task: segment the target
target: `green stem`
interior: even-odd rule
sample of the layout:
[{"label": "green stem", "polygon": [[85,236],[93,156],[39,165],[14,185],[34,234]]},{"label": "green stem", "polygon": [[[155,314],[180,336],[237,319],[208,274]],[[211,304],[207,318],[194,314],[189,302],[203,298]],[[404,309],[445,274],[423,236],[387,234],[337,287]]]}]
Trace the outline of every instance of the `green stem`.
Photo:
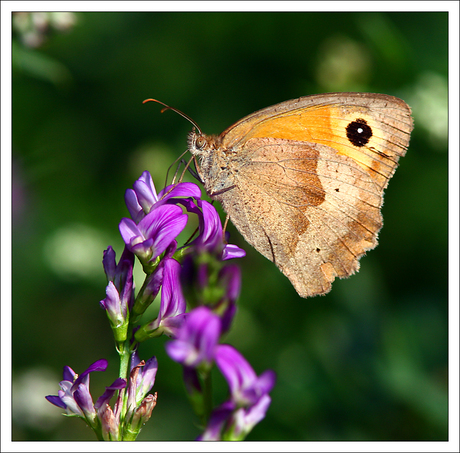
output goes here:
[{"label": "green stem", "polygon": [[204,410],[202,416],[202,420],[203,426],[206,426],[209,420],[211,414],[212,408],[212,383],[211,374],[210,370],[203,375],[202,376],[203,402],[203,406]]},{"label": "green stem", "polygon": [[123,378],[128,380],[129,378],[128,371],[129,373],[130,351],[128,341],[127,341],[123,343],[122,350],[119,350],[120,358],[120,362],[119,377]]},{"label": "green stem", "polygon": [[[120,433],[124,439],[123,427],[123,423],[126,412],[127,397],[127,389],[129,385],[130,359],[130,353],[129,340],[127,340],[117,347],[120,359],[119,376],[121,378],[126,379],[127,383],[126,387],[118,391],[118,397],[121,398],[122,404],[121,416],[120,425]],[[131,335],[131,329],[127,329],[129,330],[129,338]]]}]

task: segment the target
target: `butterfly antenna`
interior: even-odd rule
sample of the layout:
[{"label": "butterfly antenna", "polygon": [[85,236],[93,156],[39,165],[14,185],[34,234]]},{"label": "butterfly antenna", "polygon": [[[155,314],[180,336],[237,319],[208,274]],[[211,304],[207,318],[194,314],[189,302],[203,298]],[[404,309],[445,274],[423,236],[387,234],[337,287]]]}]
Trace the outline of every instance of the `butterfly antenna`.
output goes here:
[{"label": "butterfly antenna", "polygon": [[197,129],[200,134],[202,134],[201,130],[195,121],[192,119],[187,115],[181,111],[164,103],[160,101],[155,99],[150,98],[145,100],[144,99],[143,104],[144,104],[148,102],[155,102],[164,106],[165,107],[161,110],[161,114],[162,113],[167,110],[171,110],[175,112],[187,120]]},{"label": "butterfly antenna", "polygon": [[[171,110],[175,112],[190,122],[199,133],[199,134],[203,134],[201,130],[197,123],[191,118],[183,112],[160,101],[152,98],[150,98],[143,101],[143,104],[150,102],[155,102],[165,107],[161,110],[161,114],[162,113],[167,110]],[[186,172],[190,167],[192,161],[196,162],[195,156],[191,156],[193,157],[187,162],[183,171],[179,178],[179,182],[181,182]],[[172,165],[168,168],[166,176],[166,185],[168,178],[169,172],[172,167],[177,164],[179,160],[183,158],[183,156],[189,151],[187,150],[176,159]],[[175,182],[180,166],[177,167],[172,180],[172,184],[175,184]],[[201,177],[198,178],[201,182]]]}]

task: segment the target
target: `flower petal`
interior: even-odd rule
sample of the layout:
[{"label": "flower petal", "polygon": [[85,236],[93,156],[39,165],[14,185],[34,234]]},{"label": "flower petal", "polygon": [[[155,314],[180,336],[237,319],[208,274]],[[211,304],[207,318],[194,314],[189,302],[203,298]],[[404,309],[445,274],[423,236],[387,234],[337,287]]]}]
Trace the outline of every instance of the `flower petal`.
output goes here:
[{"label": "flower petal", "polygon": [[134,222],[138,223],[145,215],[142,207],[139,202],[136,192],[132,189],[127,189],[125,193],[125,202],[129,212]]},{"label": "flower petal", "polygon": [[219,316],[215,314],[208,308],[203,305],[192,310],[187,316],[184,322],[177,333],[177,339],[166,344],[168,354],[176,361],[187,366],[196,367],[203,363],[210,364],[214,359],[215,352],[219,339],[221,331],[221,322]]},{"label": "flower petal", "polygon": [[119,230],[122,237],[126,245],[130,247],[134,239],[139,237],[143,239],[143,236],[140,230],[133,220],[127,218],[123,218],[119,225]]},{"label": "flower petal", "polygon": [[219,345],[216,354],[216,362],[218,367],[228,382],[232,395],[240,392],[242,388],[247,387],[254,383],[257,378],[256,374],[250,365],[236,349],[229,345]]},{"label": "flower petal", "polygon": [[109,246],[108,249],[103,252],[103,267],[107,277],[108,281],[113,281],[115,277],[116,267],[116,263],[115,259],[116,255],[115,252],[111,246]]},{"label": "flower petal", "polygon": [[194,363],[197,356],[197,352],[195,347],[190,343],[186,341],[175,340],[165,344],[165,348],[169,356],[175,361],[182,364]]},{"label": "flower petal", "polygon": [[149,172],[145,171],[139,179],[134,183],[133,187],[138,199],[139,204],[142,206],[144,213],[148,214],[153,206],[158,202],[158,198],[154,184],[151,176]]},{"label": "flower petal", "polygon": [[94,421],[96,414],[93,403],[92,397],[90,393],[89,388],[84,384],[80,384],[74,392],[73,396],[76,402],[84,414],[87,419],[91,421]]},{"label": "flower petal", "polygon": [[109,282],[106,288],[106,293],[107,297],[103,300],[100,301],[100,304],[103,309],[110,311],[111,314],[118,314],[120,307],[120,299],[118,291],[112,281]]},{"label": "flower petal", "polygon": [[233,400],[239,405],[247,407],[257,403],[261,397],[271,391],[275,383],[276,375],[272,370],[267,370],[258,377],[250,365],[240,353],[230,345],[218,345],[216,353],[216,362],[219,369],[226,379],[229,385]]},{"label": "flower petal", "polygon": [[158,362],[155,356],[151,357],[141,369],[138,375],[137,382],[137,391],[136,400],[138,404],[145,398],[147,394],[152,388],[155,382],[155,379],[158,368]]},{"label": "flower petal", "polygon": [[59,396],[53,395],[49,395],[45,397],[48,401],[58,407],[65,409],[67,408],[67,405],[63,402]]},{"label": "flower petal", "polygon": [[105,392],[99,397],[94,406],[97,411],[106,404],[109,404],[110,399],[111,399],[116,391],[125,388],[127,383],[125,379],[121,378],[117,378],[110,386],[107,386]]},{"label": "flower petal", "polygon": [[163,205],[153,211],[141,220],[138,226],[143,235],[144,238],[148,238],[153,240],[153,254],[151,259],[153,259],[160,255],[165,250],[184,228],[187,222],[188,216],[183,213],[181,208],[175,205]]},{"label": "flower petal", "polygon": [[237,246],[233,244],[226,244],[222,253],[222,260],[227,260],[235,258],[241,258],[245,256],[246,256],[246,254],[245,250],[240,248]]},{"label": "flower petal", "polygon": [[174,259],[170,259],[165,262],[164,267],[163,282],[159,318],[172,317],[184,313],[186,309],[186,303],[183,296],[179,278],[181,267],[179,263]]},{"label": "flower petal", "polygon": [[73,384],[72,388],[74,389],[77,388],[80,383],[85,380],[85,379],[89,374],[90,373],[94,371],[104,371],[106,370],[108,365],[108,361],[105,359],[100,359],[95,362],[89,366],[87,370],[86,370],[77,378]]},{"label": "flower petal", "polygon": [[234,406],[232,402],[228,401],[213,410],[211,415],[207,426],[203,434],[198,437],[197,440],[202,441],[218,441],[222,440],[222,430],[227,422],[231,417],[234,410]]},{"label": "flower petal", "polygon": [[[165,188],[158,193],[158,198],[163,201],[167,200],[171,198],[188,198],[186,197],[201,198],[201,192],[200,188],[196,184],[188,182],[184,182],[174,185],[170,185]],[[168,192],[171,188],[171,190],[168,194]]]},{"label": "flower petal", "polygon": [[63,373],[63,380],[69,381],[69,382],[73,383],[76,374],[70,367],[66,366],[64,366]]}]

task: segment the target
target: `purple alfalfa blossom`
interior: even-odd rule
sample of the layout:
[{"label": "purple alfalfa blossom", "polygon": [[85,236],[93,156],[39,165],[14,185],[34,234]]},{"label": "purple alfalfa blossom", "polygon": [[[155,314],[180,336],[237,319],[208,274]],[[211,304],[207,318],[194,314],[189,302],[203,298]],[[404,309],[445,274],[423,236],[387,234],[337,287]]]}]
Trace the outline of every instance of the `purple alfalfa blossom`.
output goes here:
[{"label": "purple alfalfa blossom", "polygon": [[232,415],[228,423],[229,429],[224,435],[223,440],[243,440],[252,429],[256,425],[265,418],[266,413],[271,403],[270,395],[266,394],[259,399],[257,403],[246,408],[244,407],[237,409]]},{"label": "purple alfalfa blossom", "polygon": [[267,395],[263,395],[256,404],[247,408],[243,407],[237,408],[234,402],[230,400],[225,402],[213,410],[205,430],[196,440],[203,441],[238,440],[243,440],[253,428],[257,424],[264,419],[267,411],[271,403],[271,398]]},{"label": "purple alfalfa blossom", "polygon": [[184,228],[187,222],[187,216],[178,205],[162,205],[148,213],[137,225],[133,220],[124,217],[119,224],[119,229],[122,237],[128,249],[134,253],[141,261],[145,265],[156,258],[160,256]]},{"label": "purple alfalfa blossom", "polygon": [[[222,260],[226,261],[227,260],[237,258],[241,258],[245,256],[246,252],[235,244],[226,244],[224,247],[222,254]],[[226,237],[227,235],[228,231],[227,233],[226,231]]]},{"label": "purple alfalfa blossom", "polygon": [[[157,394],[149,393],[154,383],[158,366],[155,356],[146,362],[140,360],[135,352],[131,357],[131,366],[129,370],[129,356],[140,342],[164,334],[174,339],[165,346],[170,357],[183,365],[184,379],[189,398],[204,426],[212,412],[211,391],[211,369],[216,359],[221,335],[228,330],[236,310],[236,300],[240,292],[241,276],[238,267],[226,260],[242,256],[246,253],[238,247],[226,243],[220,218],[212,205],[201,199],[201,190],[193,183],[182,183],[171,185],[157,193],[150,174],[145,171],[124,197],[132,219],[123,218],[118,226],[126,247],[117,265],[115,251],[110,247],[104,252],[103,263],[108,282],[105,299],[99,303],[106,311],[112,327],[120,356],[120,377],[112,383],[94,405],[89,389],[89,372],[106,370],[107,360],[97,361],[78,377],[68,366],[64,370],[64,376],[58,396],[47,396],[50,402],[66,410],[67,414],[83,418],[94,431],[100,440],[134,440],[145,422],[149,419],[156,404]],[[234,433],[243,433],[257,416],[253,411],[261,404],[263,396],[256,402],[240,405],[234,397],[235,387],[230,400],[220,407],[220,415],[210,421],[215,423],[210,436],[229,432],[230,425]],[[189,301],[192,308],[187,314],[182,283],[188,264],[191,264],[199,297]],[[178,249],[177,237],[184,229],[189,215],[198,215],[199,233],[196,238]],[[139,327],[137,322],[161,290],[160,310],[156,319]],[[135,255],[139,258],[147,277],[135,298],[133,268]],[[109,402],[118,391],[112,410]]]},{"label": "purple alfalfa blossom", "polygon": [[155,203],[158,202],[158,196],[150,174],[148,171],[144,171],[141,176],[133,185],[133,189],[127,189],[125,193],[125,200],[127,207],[132,219],[137,223],[147,214],[148,214]]},{"label": "purple alfalfa blossom", "polygon": [[192,206],[189,208],[198,214],[199,224],[199,235],[192,243],[198,250],[202,249],[211,252],[221,252],[223,245],[223,230],[219,216],[215,208],[208,201],[199,199],[201,200],[197,200],[196,206],[201,210],[194,210]]},{"label": "purple alfalfa blossom", "polygon": [[[146,222],[146,218],[166,204],[171,205],[183,204],[188,211],[198,215],[200,234],[191,244],[196,248],[220,254],[220,258],[225,260],[245,256],[245,251],[235,245],[223,243],[223,230],[220,218],[215,208],[205,200],[201,200],[201,191],[195,183],[180,183],[168,186],[157,194],[153,181],[149,172],[145,171],[139,179],[133,185],[134,189],[127,189],[125,196],[127,206],[132,218],[131,222],[127,219],[122,219],[120,226],[120,231],[125,242],[129,249],[141,258],[142,263],[154,259],[162,253],[154,248],[161,249],[158,244],[154,244],[152,239],[157,233],[152,230],[152,219]],[[179,210],[164,210],[172,217],[179,216]],[[172,230],[168,232],[168,238],[177,236],[182,229],[176,232]],[[185,227],[186,220],[182,218]]]},{"label": "purple alfalfa blossom", "polygon": [[132,271],[134,264],[134,254],[125,247],[118,263],[116,263],[116,253],[110,245],[107,250],[104,251],[103,256],[103,265],[108,281],[112,281],[117,290],[121,294],[132,303],[132,296],[134,293],[134,289],[132,283]]},{"label": "purple alfalfa blossom", "polygon": [[125,417],[125,440],[129,440],[127,436],[129,436],[131,432],[134,438],[135,438],[144,424],[148,421],[156,404],[157,398],[157,394],[148,394],[154,384],[158,366],[157,357],[153,357],[146,362],[140,361],[136,351],[131,357],[131,368],[128,388],[127,393],[127,411]]},{"label": "purple alfalfa blossom", "polygon": [[165,251],[161,260],[153,269],[152,273],[148,274],[140,290],[139,291],[132,309],[130,312],[130,321],[133,325],[138,322],[142,315],[154,300],[160,291],[163,283],[164,275],[164,267],[167,261],[172,258],[177,248],[177,241],[174,239]]},{"label": "purple alfalfa blossom", "polygon": [[116,263],[114,250],[109,245],[108,250],[104,251],[103,262],[104,269],[107,276],[108,282],[106,289],[106,298],[100,302],[101,307],[106,310],[115,338],[118,343],[125,341],[127,336],[129,316],[129,312],[132,308],[134,301],[134,288],[133,275],[134,255],[125,247],[124,251],[118,264]]},{"label": "purple alfalfa blossom", "polygon": [[158,368],[158,362],[155,356],[154,356],[145,362],[140,360],[137,352],[134,352],[131,356],[131,362],[130,367],[131,373],[137,366],[138,370],[138,373],[133,387],[130,386],[128,392],[132,392],[127,398],[132,398],[136,406],[144,399],[152,388],[155,382],[156,375]]},{"label": "purple alfalfa blossom", "polygon": [[274,386],[276,377],[273,371],[267,370],[258,377],[250,365],[236,349],[229,345],[217,345],[215,359],[219,369],[229,384],[230,392],[230,399],[215,409],[211,415],[205,431],[197,440],[243,440],[256,424],[264,418],[272,399],[268,394]]},{"label": "purple alfalfa blossom", "polygon": [[170,342],[165,345],[167,352],[172,359],[186,367],[196,368],[201,367],[208,370],[214,361],[216,348],[218,344],[221,333],[221,321],[219,316],[215,314],[207,306],[201,306],[192,310],[187,316],[177,333],[176,339]]},{"label": "purple alfalfa blossom", "polygon": [[232,264],[225,264],[220,271],[218,278],[221,288],[223,288],[223,294],[218,302],[214,305],[214,310],[220,313],[222,325],[222,334],[229,330],[237,309],[236,302],[239,296],[241,287],[241,272],[239,266]]},{"label": "purple alfalfa blossom", "polygon": [[229,384],[231,399],[238,407],[248,407],[257,403],[262,397],[270,392],[274,385],[276,380],[275,373],[271,370],[267,370],[258,377],[252,367],[242,355],[233,347],[229,345],[223,344],[217,347],[216,354],[216,363],[219,369]]},{"label": "purple alfalfa blossom", "polygon": [[[226,244],[224,240],[223,230],[220,218],[214,206],[203,200],[197,200],[196,203],[189,199],[181,201],[189,212],[197,213],[199,221],[199,235],[190,244],[183,253],[181,280],[187,299],[191,306],[210,305],[221,313],[226,312],[230,316],[223,317],[224,324],[223,329],[227,330],[236,309],[235,302],[239,293],[240,285],[240,273],[236,266],[227,264],[226,260],[244,256],[245,252],[237,246]],[[225,270],[228,265],[229,269]]]},{"label": "purple alfalfa blossom", "polygon": [[220,217],[217,211],[213,205],[205,200],[197,200],[197,205],[202,209],[202,216],[199,218],[200,222],[200,234],[196,241],[198,243],[209,251],[213,250],[221,252],[220,259],[225,261],[230,259],[243,257],[247,254],[244,250],[233,244],[228,244],[227,240],[230,233],[226,232],[226,238],[224,238],[223,229]]},{"label": "purple alfalfa blossom", "polygon": [[162,190],[157,194],[151,175],[148,171],[144,171],[141,176],[134,184],[132,189],[127,189],[125,196],[126,205],[131,216],[135,223],[139,223],[145,215],[149,214],[154,206],[156,208],[173,198],[186,198],[188,197],[201,198],[201,191],[197,185],[192,183],[182,183],[168,186]]},{"label": "purple alfalfa blossom", "polygon": [[230,401],[227,401],[222,404],[213,410],[208,423],[205,430],[196,440],[201,441],[218,441],[222,440],[223,434],[224,431],[230,421],[232,416],[235,411],[234,403]]},{"label": "purple alfalfa blossom", "polygon": [[161,328],[164,334],[171,337],[175,336],[185,317],[186,306],[186,302],[181,289],[180,280],[180,275],[181,265],[174,259],[168,259],[164,265],[164,274],[163,281],[159,314],[156,321],[157,325]]},{"label": "purple alfalfa blossom", "polygon": [[114,406],[113,411],[109,403],[115,392],[125,388],[127,383],[125,379],[121,378],[117,378],[112,385],[107,387],[103,395],[99,397],[94,406],[101,424],[102,438],[107,441],[115,441],[120,440],[120,418],[123,402],[120,394]]},{"label": "purple alfalfa blossom", "polygon": [[172,359],[183,366],[183,377],[188,398],[195,412],[201,419],[204,424],[211,410],[210,379],[210,372],[214,363],[215,353],[221,334],[221,321],[219,316],[211,311],[208,306],[200,306],[191,310],[186,316],[185,320],[178,331],[175,340],[166,343],[165,347],[168,354]]},{"label": "purple alfalfa blossom", "polygon": [[232,244],[228,244],[224,241],[223,228],[218,212],[213,205],[205,200],[199,199],[195,202],[189,199],[185,199],[178,201],[186,207],[187,211],[197,214],[199,222],[199,235],[190,244],[197,253],[207,252],[218,256],[222,260],[244,257],[246,251]]},{"label": "purple alfalfa blossom", "polygon": [[106,288],[106,298],[100,302],[100,306],[105,309],[117,342],[121,342],[125,341],[127,337],[128,321],[128,312],[127,305],[124,300],[120,296],[113,282],[109,282]]},{"label": "purple alfalfa blossom", "polygon": [[69,366],[64,366],[63,379],[59,384],[61,388],[58,393],[58,396],[52,395],[46,396],[46,399],[53,404],[66,410],[67,415],[78,416],[85,419],[92,428],[96,427],[97,423],[96,421],[97,415],[89,389],[90,373],[94,371],[105,371],[107,367],[108,363],[106,359],[100,359],[92,364],[82,373],[78,376]]},{"label": "purple alfalfa blossom", "polygon": [[182,293],[179,277],[181,266],[174,258],[163,259],[160,265],[162,266],[162,276],[161,299],[159,313],[155,320],[142,326],[136,331],[135,336],[136,341],[141,342],[147,339],[159,336],[163,334],[174,337],[178,329],[183,322],[185,315],[186,307],[186,303]]}]

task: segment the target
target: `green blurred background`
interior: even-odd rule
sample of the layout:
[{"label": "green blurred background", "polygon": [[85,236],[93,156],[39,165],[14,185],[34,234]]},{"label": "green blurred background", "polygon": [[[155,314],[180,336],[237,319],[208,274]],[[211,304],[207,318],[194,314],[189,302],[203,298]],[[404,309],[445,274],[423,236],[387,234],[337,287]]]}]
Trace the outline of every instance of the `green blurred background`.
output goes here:
[{"label": "green blurred background", "polygon": [[[275,266],[249,247],[231,225],[232,241],[247,250],[247,257],[239,260],[244,278],[238,313],[227,341],[239,349],[258,373],[272,367],[278,377],[267,416],[247,438],[253,440],[447,440],[447,159],[447,70],[448,56],[447,13],[100,13],[13,16],[13,440],[96,440],[81,421],[65,419],[60,410],[46,402],[43,396],[56,393],[64,364],[80,373],[102,356],[110,360],[107,372],[92,374],[91,387],[95,398],[117,377],[118,362],[105,313],[98,304],[105,296],[106,282],[101,263],[103,250],[112,245],[120,255],[123,246],[117,223],[128,214],[124,204],[124,192],[147,169],[161,189],[167,168],[186,147],[186,135],[192,126],[173,112],[160,113],[160,106],[141,102],[151,96],[190,114],[205,133],[219,133],[245,115],[272,104],[305,95],[331,91],[367,91],[399,96],[412,106],[415,124],[409,150],[386,191],[380,245],[361,260],[361,271],[350,279],[336,281],[329,295],[302,300]],[[180,367],[164,355],[164,338],[141,345],[140,357],[158,356],[159,368],[155,388],[160,398],[152,417],[139,436],[139,440],[192,440],[200,433],[184,394]],[[221,379],[217,376],[216,405],[226,397]]]}]

